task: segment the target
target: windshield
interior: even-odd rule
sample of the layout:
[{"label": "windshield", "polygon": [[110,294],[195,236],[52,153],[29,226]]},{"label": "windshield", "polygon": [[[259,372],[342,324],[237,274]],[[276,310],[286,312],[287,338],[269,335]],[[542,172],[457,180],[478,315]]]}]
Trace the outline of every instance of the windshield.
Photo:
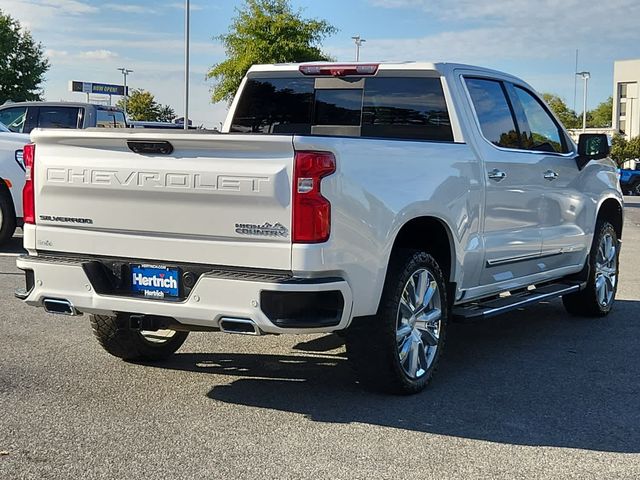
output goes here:
[{"label": "windshield", "polygon": [[4,124],[0,122],[0,132],[7,132],[7,133],[11,131],[4,125]]}]

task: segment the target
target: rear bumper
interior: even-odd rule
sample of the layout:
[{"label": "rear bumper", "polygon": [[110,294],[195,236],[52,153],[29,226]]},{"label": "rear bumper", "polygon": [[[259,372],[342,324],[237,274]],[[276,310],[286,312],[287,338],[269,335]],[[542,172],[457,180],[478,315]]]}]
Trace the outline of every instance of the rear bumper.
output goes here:
[{"label": "rear bumper", "polygon": [[87,273],[86,261],[63,258],[42,258],[34,256],[22,256],[17,259],[17,267],[25,271],[27,288],[17,290],[16,296],[32,306],[42,307],[45,299],[65,299],[80,313],[111,315],[119,312],[170,317],[182,324],[212,328],[219,328],[220,321],[225,318],[252,320],[263,333],[303,333],[330,332],[346,328],[351,321],[352,301],[351,289],[345,280],[338,278],[306,279],[297,278],[271,279],[267,276],[245,274],[236,277],[213,269],[201,275],[186,297],[180,301],[167,301],[120,295],[97,293],[102,290]]}]

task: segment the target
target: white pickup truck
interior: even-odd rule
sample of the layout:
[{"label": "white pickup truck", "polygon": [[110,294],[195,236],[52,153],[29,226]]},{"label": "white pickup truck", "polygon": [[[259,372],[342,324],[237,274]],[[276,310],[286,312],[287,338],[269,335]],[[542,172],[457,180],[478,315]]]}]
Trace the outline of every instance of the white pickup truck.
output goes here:
[{"label": "white pickup truck", "polygon": [[576,146],[531,86],[511,75],[472,66],[442,63],[316,64],[253,66],[233,102],[221,135],[168,131],[35,130],[24,154],[28,177],[24,192],[24,255],[16,262],[26,275],[26,286],[15,293],[28,304],[66,315],[88,314],[96,336],[107,352],[127,360],[155,360],[172,355],[192,330],[206,330],[255,335],[343,332],[348,352],[363,385],[396,393],[417,393],[430,381],[444,347],[449,321],[487,317],[561,295],[569,314],[604,317],[612,308],[618,281],[618,260],[623,221],[623,200],[605,136],[583,135]]},{"label": "white pickup truck", "polygon": [[22,158],[24,145],[29,142],[29,135],[11,132],[4,124],[0,122],[0,246],[11,240],[17,226],[21,224],[22,216],[22,191],[25,181],[25,169]]}]

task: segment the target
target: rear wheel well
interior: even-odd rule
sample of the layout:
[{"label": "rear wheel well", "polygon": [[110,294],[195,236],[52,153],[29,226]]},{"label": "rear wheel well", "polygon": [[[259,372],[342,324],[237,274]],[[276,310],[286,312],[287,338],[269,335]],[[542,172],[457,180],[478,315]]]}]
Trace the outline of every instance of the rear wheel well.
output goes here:
[{"label": "rear wheel well", "polygon": [[11,205],[15,213],[15,207],[13,203],[13,199],[10,191],[5,181],[1,176],[0,178],[0,195],[4,196],[9,200]]},{"label": "rear wheel well", "polygon": [[11,192],[6,184],[4,179],[0,176],[0,197],[4,199],[7,203],[10,209],[10,213],[12,214],[15,219],[16,215],[16,211]]},{"label": "rear wheel well", "polygon": [[622,212],[622,208],[620,204],[617,200],[611,198],[604,201],[600,207],[598,214],[598,221],[604,219],[605,219],[613,225],[619,240],[622,236],[623,219]]},{"label": "rear wheel well", "polygon": [[17,222],[15,208],[11,194],[7,185],[4,180],[0,177],[0,213],[2,214],[0,224],[0,244],[7,242],[13,235],[15,231]]},{"label": "rear wheel well", "polygon": [[421,217],[412,219],[401,228],[396,237],[391,254],[391,257],[401,249],[413,249],[427,251],[435,258],[443,272],[446,280],[450,282],[452,279],[452,264],[454,256],[454,250],[452,246],[448,229],[442,221],[433,217]]}]

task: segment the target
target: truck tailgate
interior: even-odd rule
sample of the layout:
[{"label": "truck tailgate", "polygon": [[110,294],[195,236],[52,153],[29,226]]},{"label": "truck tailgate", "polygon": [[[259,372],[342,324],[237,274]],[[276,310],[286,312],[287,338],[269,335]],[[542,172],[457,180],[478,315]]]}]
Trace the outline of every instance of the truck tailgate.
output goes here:
[{"label": "truck tailgate", "polygon": [[[205,134],[192,132],[127,132],[36,130],[31,134],[35,145],[35,248],[39,251],[70,252],[120,257],[285,270],[291,269],[291,180],[294,154],[291,136],[257,136]],[[169,142],[174,150],[169,154],[154,153],[146,154],[134,153],[127,144],[132,141]]]}]

